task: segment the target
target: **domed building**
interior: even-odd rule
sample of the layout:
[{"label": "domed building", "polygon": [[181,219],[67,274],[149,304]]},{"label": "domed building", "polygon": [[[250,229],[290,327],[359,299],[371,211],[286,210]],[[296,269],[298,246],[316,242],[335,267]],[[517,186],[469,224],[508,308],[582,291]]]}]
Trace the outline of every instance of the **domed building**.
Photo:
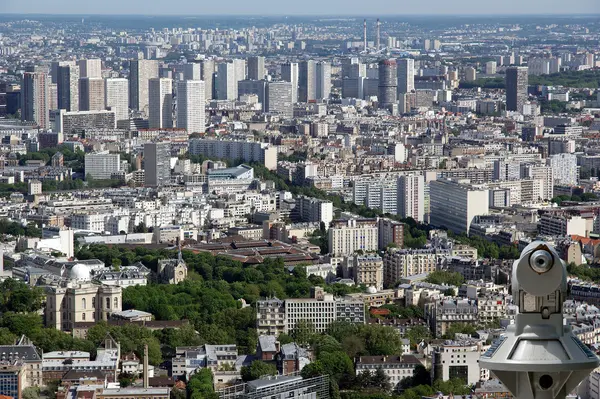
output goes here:
[{"label": "domed building", "polygon": [[81,263],[76,263],[69,270],[65,270],[61,279],[54,284],[46,287],[46,302],[45,315],[46,325],[64,331],[72,331],[76,323],[94,323],[101,320],[108,320],[111,314],[122,310],[122,287],[107,285],[92,281],[92,271],[89,265]]}]

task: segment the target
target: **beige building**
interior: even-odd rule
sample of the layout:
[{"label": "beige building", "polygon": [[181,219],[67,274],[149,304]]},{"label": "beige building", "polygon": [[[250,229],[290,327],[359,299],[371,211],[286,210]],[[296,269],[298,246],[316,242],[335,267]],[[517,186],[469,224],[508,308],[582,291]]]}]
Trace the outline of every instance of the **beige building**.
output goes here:
[{"label": "beige building", "polygon": [[378,247],[378,228],[376,219],[353,219],[351,220],[341,220],[333,221],[329,230],[329,250],[332,256],[336,256],[353,255],[356,251],[361,250],[365,252],[377,251]]},{"label": "beige building", "polygon": [[72,331],[74,324],[78,322],[90,322],[104,320],[108,320],[111,314],[122,310],[122,288],[118,286],[111,286],[92,283],[89,267],[83,264],[76,264],[70,269],[68,279],[62,281],[57,285],[46,287],[46,306],[45,313],[46,325],[64,331]]},{"label": "beige building", "polygon": [[378,290],[383,289],[383,259],[378,255],[358,255],[354,257],[354,271],[355,281],[357,285],[363,284],[368,287],[373,287]]}]

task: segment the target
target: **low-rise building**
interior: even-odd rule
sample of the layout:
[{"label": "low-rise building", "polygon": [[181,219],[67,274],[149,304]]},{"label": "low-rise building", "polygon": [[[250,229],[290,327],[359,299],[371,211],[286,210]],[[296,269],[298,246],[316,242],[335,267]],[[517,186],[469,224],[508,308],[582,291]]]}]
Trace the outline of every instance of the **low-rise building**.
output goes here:
[{"label": "low-rise building", "polygon": [[403,379],[412,377],[417,366],[422,365],[417,358],[411,355],[405,355],[401,356],[360,356],[356,363],[356,374],[367,371],[373,374],[380,368],[388,378],[393,390],[396,390],[400,388],[400,383]]}]

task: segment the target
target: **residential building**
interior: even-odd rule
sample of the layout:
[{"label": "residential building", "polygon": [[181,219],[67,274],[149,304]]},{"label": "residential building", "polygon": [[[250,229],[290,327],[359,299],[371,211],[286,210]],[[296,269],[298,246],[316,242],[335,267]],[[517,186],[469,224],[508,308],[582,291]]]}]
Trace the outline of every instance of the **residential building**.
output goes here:
[{"label": "residential building", "polygon": [[277,82],[269,82],[267,88],[266,96],[265,111],[269,113],[281,115],[285,119],[291,119],[293,116],[293,88],[291,83],[283,81],[279,81]]},{"label": "residential building", "polygon": [[102,78],[102,59],[83,59],[76,62],[79,68],[80,77],[83,78],[98,79]]},{"label": "residential building", "polygon": [[193,374],[200,369],[207,368],[214,372],[226,368],[235,368],[236,362],[238,358],[238,352],[236,344],[212,345],[207,344],[199,347],[177,347],[175,350],[175,355],[172,359],[171,370],[172,376],[179,377]]},{"label": "residential building", "polygon": [[145,186],[163,186],[170,183],[171,169],[170,165],[171,151],[170,143],[148,143],[144,145],[144,159],[145,181]]},{"label": "residential building", "polygon": [[113,174],[119,172],[121,169],[121,163],[120,154],[112,154],[107,151],[102,151],[104,152],[91,153],[85,154],[85,175],[97,180],[110,179]]},{"label": "residential building", "polygon": [[574,186],[578,184],[579,176],[579,170],[577,164],[577,157],[575,154],[563,153],[549,156],[549,165],[552,169],[553,178],[556,185],[567,186]]},{"label": "residential building", "polygon": [[46,129],[50,127],[49,112],[49,104],[50,100],[49,85],[50,78],[47,73],[39,72],[25,72],[23,75],[21,97],[21,120],[25,121],[34,122],[42,129]]},{"label": "residential building", "polygon": [[316,63],[316,99],[328,99],[330,95],[332,85],[331,78],[331,66],[328,62],[323,61]]},{"label": "residential building", "polygon": [[379,218],[378,223],[378,247],[380,250],[385,249],[388,245],[393,244],[394,247],[399,248],[403,248],[404,244],[404,224],[390,219]]},{"label": "residential building", "polygon": [[329,399],[329,377],[327,375],[312,378],[304,379],[300,376],[279,376],[255,380],[242,385],[236,385],[225,388],[221,391],[218,391],[220,397],[229,399],[234,396],[239,399],[257,399],[269,397],[278,399],[289,398],[320,398]]},{"label": "residential building", "polygon": [[204,139],[191,139],[189,142],[189,152],[193,155],[205,155],[203,156],[232,160],[230,161],[242,159],[245,162],[262,162],[269,170],[277,170],[277,148],[266,143],[228,140]]},{"label": "residential building", "polygon": [[61,109],[56,112],[54,118],[54,124],[53,128],[55,132],[65,134],[80,134],[88,130],[101,129],[114,129],[116,126],[116,117],[114,111],[100,110],[102,111],[79,111],[71,112]]},{"label": "residential building", "polygon": [[436,345],[432,353],[432,379],[436,380],[439,379],[445,381],[455,378],[461,379],[467,385],[475,384],[489,379],[489,370],[480,368],[479,363],[479,358],[489,348],[482,341],[467,340],[465,341],[447,341],[442,344]]},{"label": "residential building", "polygon": [[403,379],[410,378],[414,375],[415,370],[417,366],[422,365],[416,357],[407,354],[399,356],[395,355],[387,356],[360,356],[356,362],[356,374],[362,373],[366,371],[373,375],[380,368],[388,378],[392,388],[395,391],[401,388],[401,382]]},{"label": "residential building", "polygon": [[298,64],[298,102],[309,102],[317,99],[317,63],[313,60],[304,60]]},{"label": "residential building", "polygon": [[528,85],[528,67],[513,66],[507,68],[505,81],[506,87],[506,107],[507,111],[511,111],[522,112],[524,103],[526,102],[528,95],[527,89]]},{"label": "residential building", "polygon": [[296,208],[301,221],[306,222],[315,222],[324,223],[326,228],[328,228],[330,223],[333,219],[333,206],[332,202],[315,198],[303,196],[298,196],[296,199]]},{"label": "residential building", "polygon": [[62,66],[58,66],[57,73],[57,92],[58,100],[57,104],[59,109],[73,112],[80,111],[79,104],[79,67],[72,65],[66,65]]},{"label": "residential building", "polygon": [[442,265],[445,259],[449,254],[448,252],[434,249],[399,249],[391,248],[383,255],[384,286],[391,287],[403,278],[411,276],[430,273],[439,269]]},{"label": "residential building", "polygon": [[442,179],[430,182],[430,223],[435,226],[444,226],[458,234],[465,233],[469,234],[469,228],[475,216],[488,214],[489,210],[489,190],[479,186],[469,184],[465,182]]},{"label": "residential building", "polygon": [[365,255],[354,255],[354,270],[353,272],[355,281],[357,285],[364,285],[368,287],[373,287],[378,290],[382,290],[384,285],[383,271],[384,267],[382,258],[376,254],[369,254]]},{"label": "residential building", "polygon": [[168,78],[151,78],[149,82],[148,97],[149,95],[149,107],[148,112],[149,118],[149,127],[152,129],[156,129],[173,128],[173,107],[172,103],[173,98],[172,94],[173,90],[172,85],[172,80]]},{"label": "residential building", "polygon": [[292,85],[292,102],[294,103],[298,102],[298,94],[299,74],[299,70],[298,63],[286,62],[281,66],[281,77],[283,81],[290,82]]},{"label": "residential building", "polygon": [[378,250],[378,228],[376,219],[352,219],[350,220],[337,220],[332,222],[328,234],[329,250],[332,256],[336,256],[353,255],[356,251],[361,250],[364,252],[373,252]]},{"label": "residential building", "polygon": [[129,119],[129,84],[127,79],[121,78],[109,78],[104,81],[105,85],[104,90],[105,108],[115,112],[115,116],[117,121]]},{"label": "residential building", "polygon": [[79,107],[81,111],[97,111],[105,109],[105,84],[103,78],[95,78],[83,77],[79,79]]},{"label": "residential building", "polygon": [[392,59],[384,60],[379,62],[378,104],[380,108],[385,108],[397,103],[398,81],[398,74],[396,61]]},{"label": "residential building", "polygon": [[205,82],[200,80],[184,80],[177,83],[177,127],[186,129],[189,134],[194,133],[205,133]]},{"label": "residential building", "polygon": [[245,60],[237,59],[228,61],[219,63],[217,67],[217,82],[216,86],[217,92],[217,98],[220,100],[238,100],[238,82],[246,78],[246,65]]},{"label": "residential building", "polygon": [[135,110],[141,111],[147,115],[149,106],[149,79],[158,78],[158,62],[155,60],[149,60],[139,59],[139,60],[130,60],[129,89],[129,108]]},{"label": "residential building", "polygon": [[411,93],[414,89],[414,79],[415,75],[414,66],[414,59],[407,58],[405,59],[400,59],[396,60],[397,64],[398,86],[398,94]]},{"label": "residential building", "polygon": [[474,324],[478,322],[478,309],[476,300],[464,299],[441,299],[426,304],[425,309],[425,315],[432,332],[435,337],[442,337],[452,324]]},{"label": "residential building", "polygon": [[253,80],[260,80],[264,79],[266,74],[265,71],[265,57],[261,56],[253,56],[248,58],[248,79]]},{"label": "residential building", "polygon": [[424,222],[424,204],[425,180],[423,175],[407,175],[405,176],[399,176],[397,184],[397,197],[398,205],[397,207],[398,215],[404,218],[411,218],[418,222]]}]

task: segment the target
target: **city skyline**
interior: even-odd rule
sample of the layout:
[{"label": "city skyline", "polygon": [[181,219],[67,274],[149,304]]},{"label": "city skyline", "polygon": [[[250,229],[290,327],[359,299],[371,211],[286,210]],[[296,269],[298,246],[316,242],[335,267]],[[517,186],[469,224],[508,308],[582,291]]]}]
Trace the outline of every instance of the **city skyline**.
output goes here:
[{"label": "city skyline", "polygon": [[189,0],[176,0],[166,3],[151,1],[131,0],[127,2],[112,0],[94,4],[84,4],[71,0],[59,0],[51,4],[38,0],[32,0],[25,4],[16,2],[5,6],[4,14],[103,15],[180,15],[184,16],[205,15],[239,15],[243,14],[254,15],[284,16],[337,15],[349,16],[382,14],[389,15],[546,15],[567,14],[571,15],[600,13],[600,5],[594,0],[579,0],[567,3],[557,0],[552,0],[545,3],[542,10],[539,4],[523,2],[516,0],[509,0],[496,4],[483,3],[473,0],[460,0],[450,3],[439,0],[433,0],[425,4],[399,4],[393,8],[388,1],[376,0],[368,3],[368,7],[356,1],[351,4],[337,0],[332,0],[325,3],[314,0],[308,0],[299,4],[289,3],[284,6],[279,2],[272,0],[248,3],[237,0],[224,4],[216,3],[200,5]]}]

